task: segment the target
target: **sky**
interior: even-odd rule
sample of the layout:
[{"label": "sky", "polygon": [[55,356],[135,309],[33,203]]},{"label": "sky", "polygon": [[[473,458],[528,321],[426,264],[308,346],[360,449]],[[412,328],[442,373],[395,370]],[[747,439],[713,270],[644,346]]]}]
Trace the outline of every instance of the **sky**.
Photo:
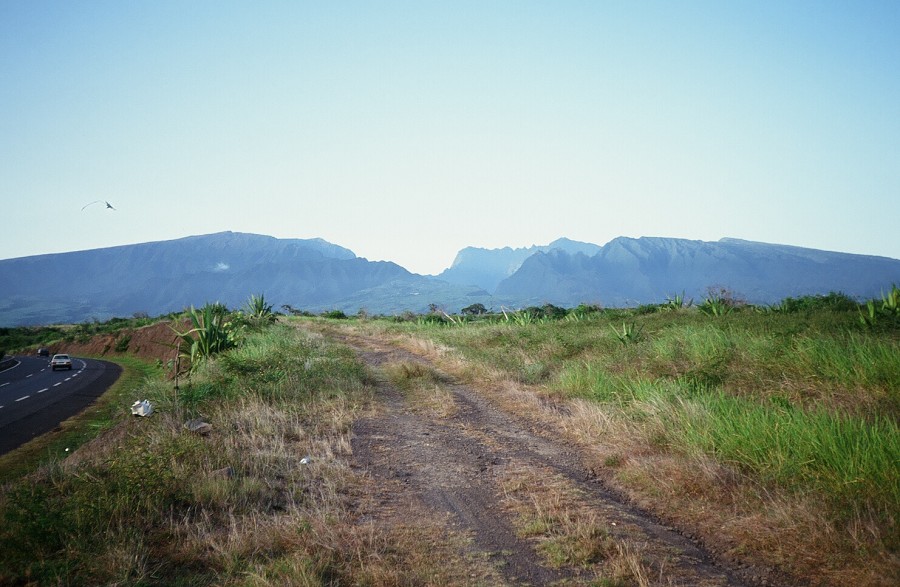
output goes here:
[{"label": "sky", "polygon": [[0,5],[0,259],[130,244],[226,231],[257,233],[283,238],[324,238],[370,260],[391,260],[416,273],[435,274],[448,267],[461,247],[541,246],[561,237],[602,245],[619,236],[653,236],[708,240],[729,237],[900,259],[900,2],[752,1],[355,2],[103,1],[1,0]]}]

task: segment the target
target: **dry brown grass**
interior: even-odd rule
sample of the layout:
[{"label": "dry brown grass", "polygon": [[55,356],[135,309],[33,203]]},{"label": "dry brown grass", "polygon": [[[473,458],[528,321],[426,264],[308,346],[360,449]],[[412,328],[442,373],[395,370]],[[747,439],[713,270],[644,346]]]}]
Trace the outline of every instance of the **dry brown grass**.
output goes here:
[{"label": "dry brown grass", "polygon": [[453,416],[459,411],[452,394],[442,382],[439,374],[432,368],[422,363],[407,361],[392,362],[383,368],[392,383],[404,391],[407,401],[412,409],[424,410],[440,418],[448,418]]},{"label": "dry brown grass", "polygon": [[631,540],[611,537],[609,528],[617,523],[602,518],[602,513],[583,502],[580,492],[563,477],[548,470],[536,470],[517,463],[507,467],[499,481],[506,506],[513,514],[513,521],[520,536],[534,541],[536,549],[550,567],[570,566],[584,569],[594,581],[604,580],[626,584],[649,585],[647,568],[641,557],[639,545]]},{"label": "dry brown grass", "polygon": [[[380,325],[359,325],[367,334],[433,360],[443,370],[478,389],[503,409],[524,419],[542,423],[542,428],[552,434],[558,434],[581,446],[586,465],[603,478],[607,484],[700,541],[725,560],[739,564],[762,565],[789,573],[812,585],[892,585],[900,562],[890,551],[872,551],[872,546],[885,540],[876,523],[857,518],[841,525],[829,519],[815,500],[762,487],[740,473],[708,457],[671,451],[665,444],[665,419],[653,417],[653,406],[643,406],[650,417],[639,422],[617,408],[577,399],[567,399],[542,385],[527,385],[498,368],[468,360],[452,349],[413,335],[391,332]],[[521,517],[539,520],[533,500],[521,500],[514,507],[533,511]],[[808,396],[810,391],[790,388],[791,395]],[[648,575],[637,570],[632,577]]]}]

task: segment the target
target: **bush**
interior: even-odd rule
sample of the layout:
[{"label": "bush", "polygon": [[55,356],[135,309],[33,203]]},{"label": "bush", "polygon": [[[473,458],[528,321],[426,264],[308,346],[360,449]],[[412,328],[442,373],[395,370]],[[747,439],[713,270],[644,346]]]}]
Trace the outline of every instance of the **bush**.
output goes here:
[{"label": "bush", "polygon": [[797,298],[787,297],[771,309],[784,313],[809,312],[821,310],[846,311],[852,311],[857,309],[859,305],[857,302],[845,294],[838,292],[831,292],[825,296],[820,294],[803,296]]},{"label": "bush", "polygon": [[465,315],[471,315],[475,316],[480,315],[487,313],[487,310],[483,304],[479,303],[476,303],[461,309],[461,313]]}]

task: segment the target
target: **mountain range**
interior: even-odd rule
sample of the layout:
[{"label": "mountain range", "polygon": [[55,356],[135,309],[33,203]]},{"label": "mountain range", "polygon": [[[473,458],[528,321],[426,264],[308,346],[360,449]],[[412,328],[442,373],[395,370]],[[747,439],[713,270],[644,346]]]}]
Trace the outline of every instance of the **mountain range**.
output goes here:
[{"label": "mountain range", "polygon": [[714,242],[658,237],[616,238],[602,246],[561,238],[545,246],[494,249],[462,248],[450,268],[435,277],[415,274],[392,262],[371,262],[340,246],[318,239],[280,239],[261,235],[226,232],[174,240],[0,260],[0,326],[71,323],[144,313],[154,316],[216,301],[237,309],[253,294],[262,294],[278,309],[285,305],[315,313],[338,308],[348,313],[398,314],[407,311],[422,313],[435,306],[452,313],[477,302],[495,310],[550,303],[567,307],[585,303],[616,307],[661,302],[675,294],[701,300],[710,288],[724,288],[750,303],[771,304],[784,298],[837,291],[864,301],[900,282],[900,260],[725,238]]}]

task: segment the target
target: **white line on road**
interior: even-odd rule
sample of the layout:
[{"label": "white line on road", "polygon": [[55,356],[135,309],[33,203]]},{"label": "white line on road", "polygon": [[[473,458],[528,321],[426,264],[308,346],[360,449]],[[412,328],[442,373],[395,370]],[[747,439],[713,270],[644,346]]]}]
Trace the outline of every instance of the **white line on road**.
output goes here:
[{"label": "white line on road", "polygon": [[21,397],[15,400],[17,402],[23,401],[24,400],[30,398],[30,395],[26,395],[26,396]]},{"label": "white line on road", "polygon": [[58,382],[52,385],[55,387],[61,385],[62,382]]},{"label": "white line on road", "polygon": [[31,374],[26,375],[26,378],[29,378],[33,376],[33,373],[29,373]]},{"label": "white line on road", "polygon": [[38,393],[42,393],[46,391],[48,391],[49,388],[44,388],[36,392]]},{"label": "white line on road", "polygon": [[1,387],[11,384],[9,382],[5,382],[7,383],[0,384],[0,388]]},{"label": "white line on road", "polygon": [[72,377],[71,376],[65,379],[63,380],[66,381],[70,381]]}]

